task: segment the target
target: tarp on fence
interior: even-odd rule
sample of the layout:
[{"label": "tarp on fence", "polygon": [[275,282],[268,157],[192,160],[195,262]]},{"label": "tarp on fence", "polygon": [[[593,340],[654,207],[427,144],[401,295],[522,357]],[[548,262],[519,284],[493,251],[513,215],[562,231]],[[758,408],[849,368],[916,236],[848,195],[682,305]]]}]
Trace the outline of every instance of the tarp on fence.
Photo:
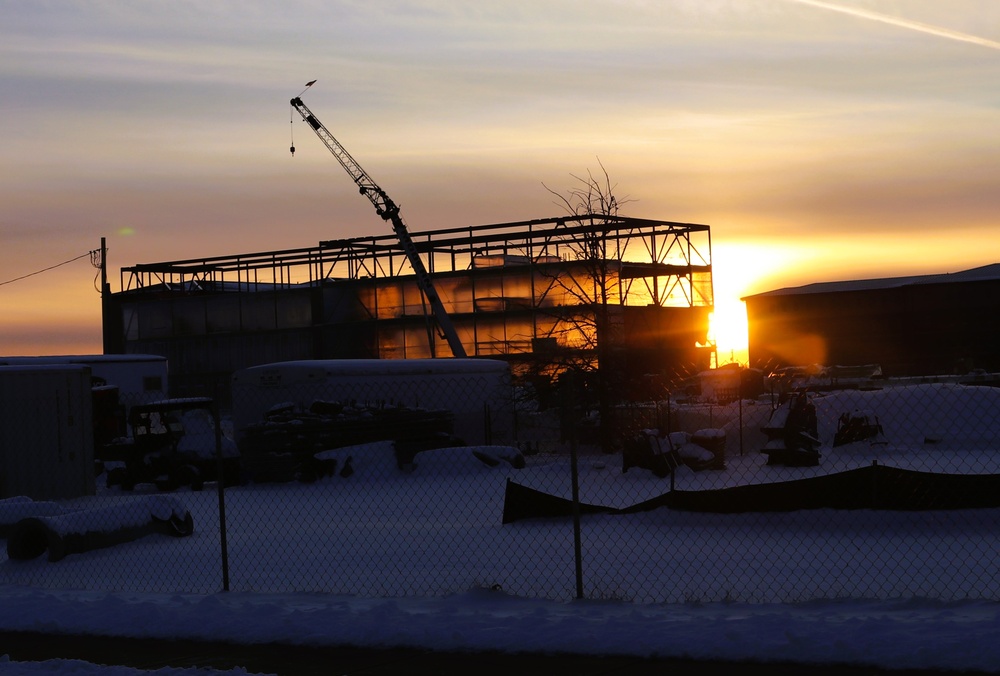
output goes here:
[{"label": "tarp on fence", "polygon": [[[548,494],[516,483],[508,479],[506,484],[503,517],[504,524],[527,518],[563,517],[574,516],[574,505],[572,500]],[[612,508],[580,503],[579,508],[579,514],[615,513],[620,510]]]},{"label": "tarp on fence", "polygon": [[[920,472],[874,464],[869,466],[834,474],[791,481],[698,491],[675,490],[625,508],[617,508],[588,504],[580,504],[580,514],[630,514],[664,507],[675,510],[717,513],[778,512],[812,509],[870,509],[907,511],[964,509],[1000,507],[1000,475],[967,475]],[[563,517],[574,514],[572,501],[507,481],[503,518],[503,524],[527,518]]]}]

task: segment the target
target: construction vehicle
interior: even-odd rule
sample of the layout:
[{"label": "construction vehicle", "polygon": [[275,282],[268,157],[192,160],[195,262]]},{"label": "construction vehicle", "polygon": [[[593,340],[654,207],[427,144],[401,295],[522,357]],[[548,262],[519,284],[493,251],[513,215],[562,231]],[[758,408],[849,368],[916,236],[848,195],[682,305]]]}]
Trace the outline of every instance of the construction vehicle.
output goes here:
[{"label": "construction vehicle", "polygon": [[[463,358],[467,356],[464,348],[427,271],[406,226],[399,213],[400,209],[386,193],[368,174],[307,107],[299,96],[290,100],[291,105],[309,125],[347,172],[358,187],[362,195],[368,198],[381,218],[390,222],[394,231],[415,274],[419,288],[430,305],[442,336],[446,339],[454,357]],[[430,353],[434,355],[434,340],[429,331]],[[295,151],[294,142],[290,149],[293,155]]]},{"label": "construction vehicle", "polygon": [[167,399],[133,405],[128,413],[129,435],[114,439],[95,450],[107,470],[106,483],[129,491],[139,484],[155,484],[159,490],[171,491],[183,486],[190,486],[192,490],[201,490],[206,481],[222,481],[227,487],[241,483],[241,462],[235,442],[223,436],[213,400],[205,397]]}]

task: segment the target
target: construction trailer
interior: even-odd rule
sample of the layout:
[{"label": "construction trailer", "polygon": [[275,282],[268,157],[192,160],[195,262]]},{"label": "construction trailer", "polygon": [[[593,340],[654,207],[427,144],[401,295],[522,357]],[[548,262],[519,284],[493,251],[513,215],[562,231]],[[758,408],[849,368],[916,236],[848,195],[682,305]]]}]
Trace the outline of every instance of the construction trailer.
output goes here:
[{"label": "construction trailer", "polygon": [[[505,360],[516,376],[557,374],[568,369],[607,366],[627,382],[652,374],[669,377],[697,373],[714,365],[715,348],[707,332],[713,302],[710,227],[703,225],[593,214],[411,233],[410,239],[468,356]],[[172,396],[227,396],[232,373],[248,367],[284,361],[327,359],[407,359],[455,356],[432,319],[426,297],[395,234],[325,241],[314,247],[136,265],[121,269],[120,289],[105,302],[105,343],[113,352],[162,354],[168,358]]]},{"label": "construction trailer", "polygon": [[70,499],[95,494],[94,438],[92,420],[91,369],[84,365],[67,364],[45,365],[0,366],[0,499],[23,496],[38,500]]},{"label": "construction trailer", "polygon": [[89,367],[94,386],[110,386],[116,388],[123,400],[134,402],[160,399],[168,397],[168,369],[167,360],[164,356],[149,354],[115,354],[97,355],[88,354],[84,355],[55,355],[0,357],[0,366],[80,365]]}]

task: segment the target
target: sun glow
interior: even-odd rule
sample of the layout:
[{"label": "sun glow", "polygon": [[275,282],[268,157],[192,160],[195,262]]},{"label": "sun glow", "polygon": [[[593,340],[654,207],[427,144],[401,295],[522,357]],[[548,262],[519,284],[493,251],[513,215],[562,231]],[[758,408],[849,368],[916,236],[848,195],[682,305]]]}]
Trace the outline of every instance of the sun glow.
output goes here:
[{"label": "sun glow", "polygon": [[716,346],[717,364],[737,363],[748,366],[748,323],[745,303],[740,299],[745,295],[763,290],[759,287],[767,284],[766,278],[776,270],[789,265],[795,256],[785,243],[734,241],[720,241],[712,244],[714,310],[710,317],[709,336]]},{"label": "sun glow", "polygon": [[716,344],[718,365],[734,362],[746,365],[748,359],[748,328],[745,304],[737,298],[719,298],[710,317],[709,334]]},{"label": "sun glow", "polygon": [[829,252],[829,247],[822,249],[813,245],[811,241],[790,241],[764,238],[756,238],[752,240],[718,240],[713,242],[712,251],[714,310],[710,318],[709,337],[716,343],[718,364],[737,363],[749,366],[748,339],[748,322],[745,303],[740,298],[794,283],[807,283],[809,270],[816,271],[818,251]]}]

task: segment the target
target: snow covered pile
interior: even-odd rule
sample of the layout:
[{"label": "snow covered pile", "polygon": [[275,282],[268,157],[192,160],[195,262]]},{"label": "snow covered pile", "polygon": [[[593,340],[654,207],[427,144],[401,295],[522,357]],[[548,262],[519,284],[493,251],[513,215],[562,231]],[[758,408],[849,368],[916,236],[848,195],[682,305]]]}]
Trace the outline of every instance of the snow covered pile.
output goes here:
[{"label": "snow covered pile", "polygon": [[176,536],[190,535],[193,529],[193,518],[179,498],[169,495],[147,495],[103,505],[84,508],[59,507],[49,502],[36,502],[20,497],[0,501],[0,517],[14,520],[4,523],[8,558],[14,560],[33,559],[48,551],[48,561],[59,561],[69,554],[84,552],[128,542],[156,532]]}]

